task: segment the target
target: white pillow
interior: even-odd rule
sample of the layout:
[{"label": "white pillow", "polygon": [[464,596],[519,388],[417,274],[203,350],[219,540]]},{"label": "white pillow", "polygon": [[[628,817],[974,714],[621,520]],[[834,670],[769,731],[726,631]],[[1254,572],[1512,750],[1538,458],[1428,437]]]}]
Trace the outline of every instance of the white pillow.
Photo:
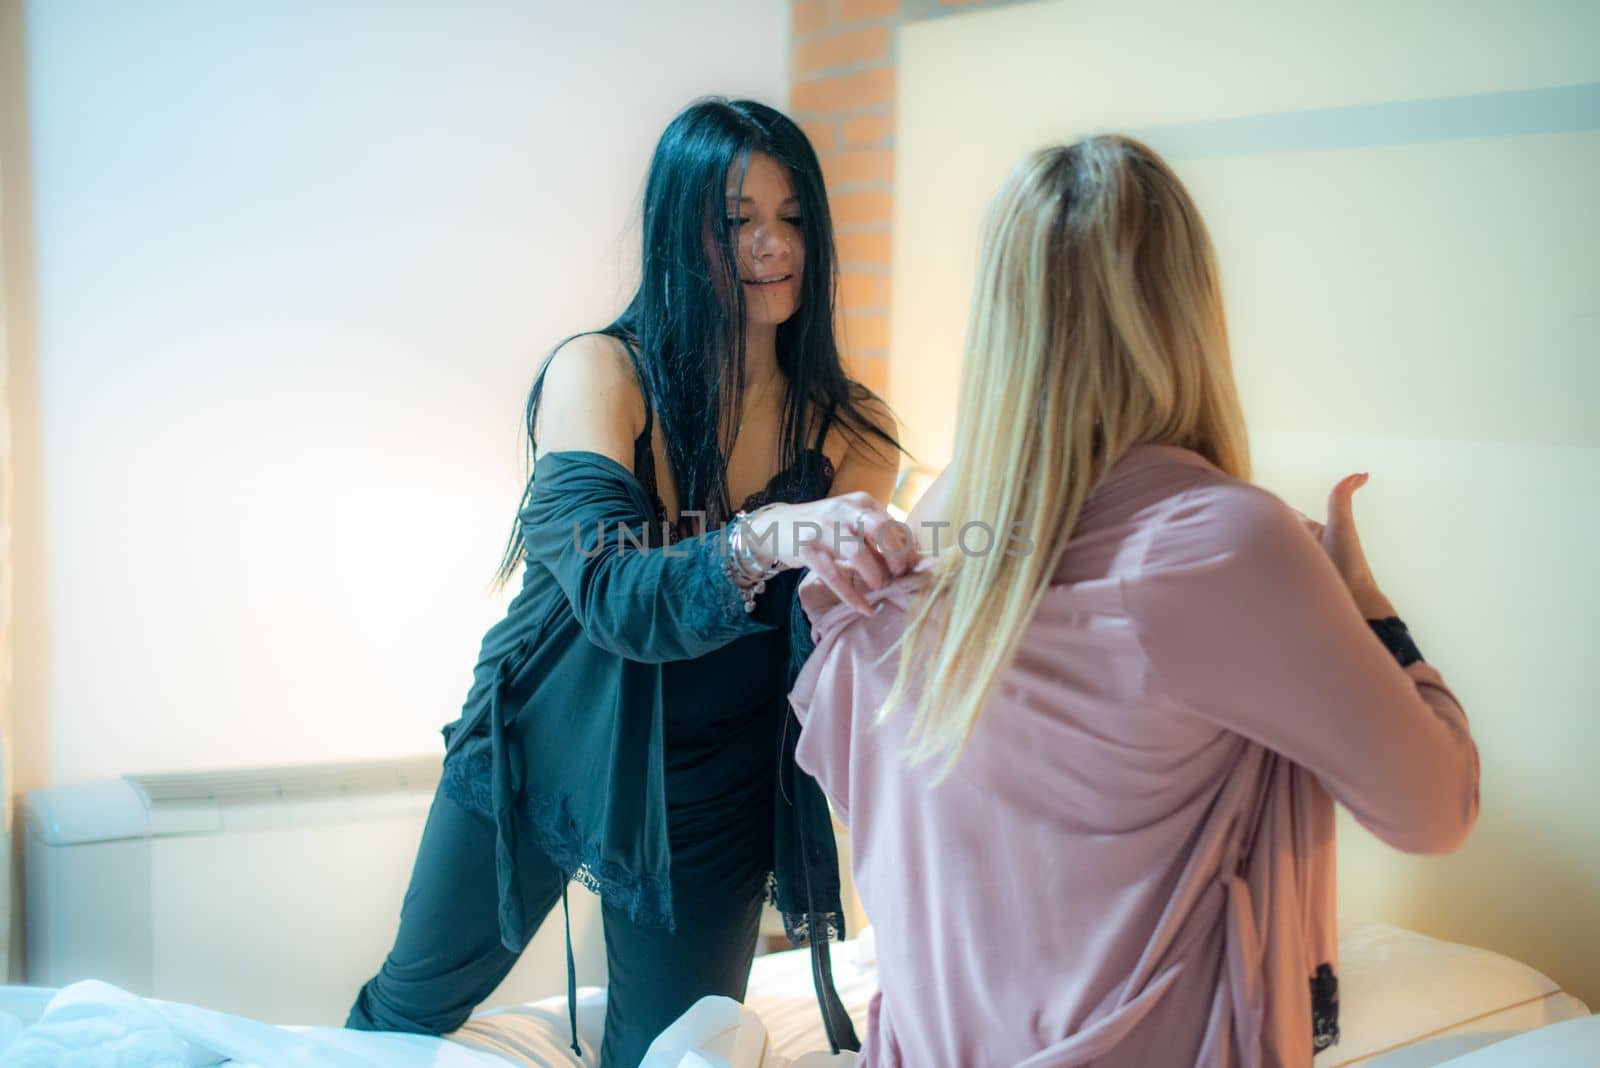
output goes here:
[{"label": "white pillow", "polygon": [[1392,925],[1371,923],[1341,929],[1339,978],[1341,1042],[1315,1057],[1315,1068],[1337,1068],[1371,1056],[1370,1065],[1397,1068],[1436,1064],[1517,1033],[1588,1012],[1581,1002],[1562,993],[1556,983],[1533,968],[1490,950],[1442,941]]}]

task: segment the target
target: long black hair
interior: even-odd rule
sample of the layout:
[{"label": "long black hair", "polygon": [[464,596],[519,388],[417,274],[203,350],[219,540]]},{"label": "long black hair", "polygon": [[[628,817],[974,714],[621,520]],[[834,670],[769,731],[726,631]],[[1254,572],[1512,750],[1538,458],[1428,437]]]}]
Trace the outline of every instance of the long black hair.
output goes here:
[{"label": "long black hair", "polygon": [[[794,122],[775,109],[753,101],[706,98],[694,102],[672,119],[656,146],[646,180],[642,220],[642,266],[639,287],[622,314],[598,332],[619,339],[632,356],[645,398],[660,419],[675,483],[682,491],[681,509],[705,510],[709,527],[719,526],[731,513],[723,441],[730,452],[738,432],[745,379],[743,311],[734,229],[728,225],[724,204],[730,168],[743,175],[753,152],[769,155],[788,169],[800,206],[805,258],[798,311],[776,331],[777,361],[788,387],[781,434],[783,469],[804,461],[811,427],[828,411],[846,434],[861,442],[871,435],[898,451],[898,442],[863,414],[861,406],[873,394],[845,375],[833,330],[837,271],[832,224],[820,165],[809,140]],[[521,514],[533,496],[534,433],[544,373],[542,368],[529,394],[525,414],[530,473],[495,584],[508,582],[522,556]]]}]

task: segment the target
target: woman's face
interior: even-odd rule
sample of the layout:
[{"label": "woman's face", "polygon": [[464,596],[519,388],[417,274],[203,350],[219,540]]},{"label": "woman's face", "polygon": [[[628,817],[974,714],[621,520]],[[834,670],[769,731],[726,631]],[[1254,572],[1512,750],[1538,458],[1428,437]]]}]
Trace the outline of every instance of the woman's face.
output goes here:
[{"label": "woman's face", "polygon": [[744,299],[746,326],[775,326],[788,320],[799,309],[805,253],[800,207],[788,169],[768,154],[752,153],[740,188],[738,162],[730,169],[726,197],[726,223],[737,252],[737,262]]}]

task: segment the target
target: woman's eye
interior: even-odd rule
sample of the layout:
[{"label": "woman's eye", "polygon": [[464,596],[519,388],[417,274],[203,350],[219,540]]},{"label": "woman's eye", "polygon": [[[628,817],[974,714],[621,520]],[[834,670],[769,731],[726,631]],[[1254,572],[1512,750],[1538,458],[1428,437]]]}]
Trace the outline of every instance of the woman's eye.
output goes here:
[{"label": "woman's eye", "polygon": [[[736,228],[751,221],[750,217],[736,217],[730,216],[725,219],[726,226],[731,229]],[[804,221],[802,217],[796,216],[784,217],[781,220],[797,228],[803,228]]]}]

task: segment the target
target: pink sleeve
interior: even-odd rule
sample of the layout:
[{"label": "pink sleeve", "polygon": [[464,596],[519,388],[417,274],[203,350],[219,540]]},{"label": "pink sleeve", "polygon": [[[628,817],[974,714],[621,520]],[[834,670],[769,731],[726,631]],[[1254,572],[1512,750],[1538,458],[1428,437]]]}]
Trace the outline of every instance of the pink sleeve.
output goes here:
[{"label": "pink sleeve", "polygon": [[815,575],[809,575],[797,588],[797,602],[805,611],[796,613],[791,625],[810,625],[816,645],[794,682],[788,699],[802,727],[795,753],[797,764],[820,784],[841,824],[849,825],[849,786],[857,683],[856,656],[846,636],[858,615]]},{"label": "pink sleeve", "polygon": [[1366,624],[1330,560],[1295,513],[1270,494],[1250,486],[1233,484],[1192,490],[1178,498],[1151,537],[1139,574],[1124,581],[1127,604],[1159,685],[1194,712],[1285,756],[1314,773],[1366,828],[1394,847],[1413,853],[1443,853],[1458,848],[1473,824],[1478,808],[1479,759],[1462,710],[1436,669],[1420,661],[1403,670]]},{"label": "pink sleeve", "polygon": [[820,783],[841,822],[849,824],[853,765],[860,760],[857,746],[871,747],[871,731],[856,731],[856,716],[874,717],[892,687],[898,666],[898,656],[890,655],[903,632],[907,613],[936,563],[926,558],[915,569],[878,590],[862,590],[867,602],[885,611],[869,620],[862,616],[813,573],[800,583],[796,597],[805,614],[790,625],[809,623],[816,645],[794,682],[789,699],[802,728],[796,750],[796,763]]}]

